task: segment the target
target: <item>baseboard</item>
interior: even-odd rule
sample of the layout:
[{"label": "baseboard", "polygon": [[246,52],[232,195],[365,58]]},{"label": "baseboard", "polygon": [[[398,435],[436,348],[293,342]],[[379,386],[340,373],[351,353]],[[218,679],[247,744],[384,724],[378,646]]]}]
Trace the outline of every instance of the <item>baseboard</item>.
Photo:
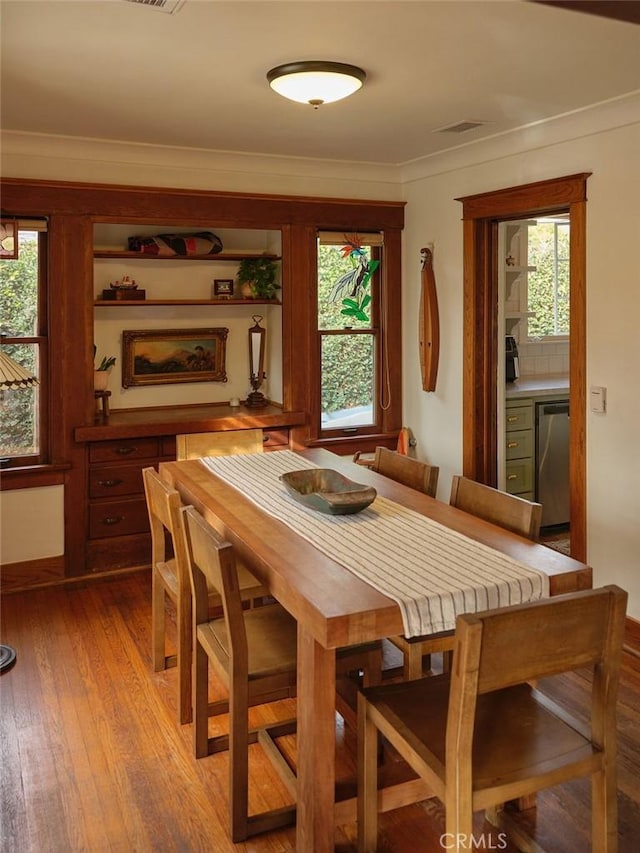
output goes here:
[{"label": "baseboard", "polygon": [[64,555],[28,561],[11,563],[3,565],[0,571],[0,587],[3,594],[37,586],[56,584],[64,580]]},{"label": "baseboard", "polygon": [[151,568],[147,565],[141,565],[108,571],[95,572],[69,577],[64,576],[64,558],[61,556],[26,562],[9,564],[2,566],[0,577],[0,590],[3,595],[56,586],[67,586],[75,584],[82,584],[111,579],[138,571],[147,571]]},{"label": "baseboard", "polygon": [[626,617],[624,642],[623,646],[625,651],[639,658],[640,658],[640,621],[634,619],[630,617]]}]

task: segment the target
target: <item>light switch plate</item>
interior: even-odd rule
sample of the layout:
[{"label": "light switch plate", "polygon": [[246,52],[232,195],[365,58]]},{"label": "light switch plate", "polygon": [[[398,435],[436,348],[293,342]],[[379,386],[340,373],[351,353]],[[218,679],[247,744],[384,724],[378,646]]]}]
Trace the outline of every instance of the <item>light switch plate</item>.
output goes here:
[{"label": "light switch plate", "polygon": [[590,412],[603,414],[606,413],[606,387],[602,386],[591,386],[590,391]]}]

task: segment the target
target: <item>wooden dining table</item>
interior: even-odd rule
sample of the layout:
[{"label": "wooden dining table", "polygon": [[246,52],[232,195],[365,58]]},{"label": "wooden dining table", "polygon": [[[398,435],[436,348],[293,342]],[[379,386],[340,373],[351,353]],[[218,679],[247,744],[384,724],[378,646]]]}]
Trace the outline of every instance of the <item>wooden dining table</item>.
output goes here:
[{"label": "wooden dining table", "polygon": [[[403,634],[403,622],[399,605],[256,504],[198,460],[161,463],[161,477],[179,491],[183,501],[196,507],[216,530],[233,544],[239,557],[297,621],[298,629],[296,850],[300,853],[322,853],[334,850],[334,826],[346,816],[335,804],[335,653],[338,648]],[[364,485],[374,486],[378,494],[548,575],[550,596],[592,587],[592,571],[587,565],[538,543],[530,541],[373,472],[322,448],[299,451],[300,459],[336,471]]]}]

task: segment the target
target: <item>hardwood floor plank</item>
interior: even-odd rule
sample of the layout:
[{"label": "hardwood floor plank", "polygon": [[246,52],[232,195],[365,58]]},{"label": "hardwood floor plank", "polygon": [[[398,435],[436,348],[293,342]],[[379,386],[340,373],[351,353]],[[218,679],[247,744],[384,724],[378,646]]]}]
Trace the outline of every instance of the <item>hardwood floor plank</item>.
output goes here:
[{"label": "hardwood floor plank", "polygon": [[[2,853],[131,853],[212,853],[294,853],[295,828],[267,833],[244,844],[232,845],[228,833],[228,754],[220,753],[198,761],[192,756],[192,726],[176,726],[176,669],[153,674],[150,661],[150,594],[148,575],[143,572],[105,581],[3,595],[1,639],[17,648],[17,664],[0,678],[1,844]],[[626,655],[618,706],[619,758],[619,848],[622,853],[640,848],[640,664]],[[583,779],[539,794],[537,809],[511,815],[549,853],[579,853],[590,850],[590,791]],[[380,815],[380,850],[393,853],[443,853],[440,837],[445,830],[443,807],[436,801],[427,801]],[[250,807],[253,812],[289,805],[291,798],[261,747],[251,745]],[[545,688],[574,713],[582,716],[591,684],[585,672],[577,672]],[[339,783],[355,772],[355,735],[338,717],[336,777]],[[291,716],[295,711],[295,699],[250,709],[252,727]],[[356,827],[354,823],[335,828],[335,849],[343,853],[355,853]],[[496,829],[475,815],[474,832],[496,842]],[[296,764],[296,736],[278,739],[289,762]],[[227,715],[210,719],[210,734],[227,732]],[[224,695],[212,677],[212,699]],[[516,847],[508,840],[505,853],[514,853]]]}]

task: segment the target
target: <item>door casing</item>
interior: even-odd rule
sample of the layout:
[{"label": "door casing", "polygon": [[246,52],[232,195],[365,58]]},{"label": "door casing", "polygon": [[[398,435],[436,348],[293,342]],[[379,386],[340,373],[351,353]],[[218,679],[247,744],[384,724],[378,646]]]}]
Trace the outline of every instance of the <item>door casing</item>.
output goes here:
[{"label": "door casing", "polygon": [[590,173],[582,173],[554,179],[458,198],[463,206],[464,323],[463,342],[463,472],[465,476],[495,486],[497,481],[497,362],[498,354],[497,301],[497,263],[498,225],[500,221],[570,210],[570,408],[570,515],[572,556],[582,561],[586,559],[586,186]]}]

